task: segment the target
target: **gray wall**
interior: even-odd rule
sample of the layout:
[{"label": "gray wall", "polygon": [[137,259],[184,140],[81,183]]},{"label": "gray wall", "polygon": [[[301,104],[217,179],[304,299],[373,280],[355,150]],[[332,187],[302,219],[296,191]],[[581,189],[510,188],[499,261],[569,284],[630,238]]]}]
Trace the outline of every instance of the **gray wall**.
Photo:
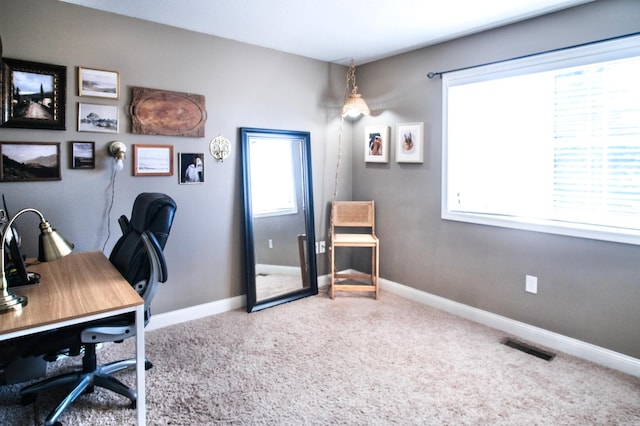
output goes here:
[{"label": "gray wall", "polygon": [[[381,274],[384,278],[485,310],[640,358],[640,340],[638,332],[640,324],[640,280],[639,276],[640,248],[636,246],[446,221],[440,218],[441,177],[442,87],[440,79],[429,80],[426,73],[470,66],[640,31],[640,1],[606,1],[592,3],[552,15],[482,33],[362,66],[357,69],[358,86],[376,115],[359,120],[354,129],[353,152],[353,199],[376,199],[377,229],[381,242]],[[366,125],[391,125],[393,142],[396,123],[424,122],[426,139],[424,164],[397,164],[393,159],[387,164],[365,164],[362,159],[361,136]],[[524,292],[525,274],[538,276],[538,295]],[[366,257],[359,268],[366,268]]]},{"label": "gray wall", "polygon": [[[169,280],[158,294],[153,308],[158,313],[244,294],[242,209],[238,128],[244,126],[311,131],[317,240],[327,235],[328,207],[333,195],[337,148],[341,123],[337,117],[344,90],[345,68],[287,54],[52,1],[3,0],[0,25],[6,57],[68,66],[67,132],[0,128],[0,141],[61,141],[65,161],[70,140],[96,140],[98,167],[92,171],[69,170],[64,163],[61,182],[1,183],[0,192],[5,193],[13,209],[30,206],[41,209],[56,227],[77,244],[78,250],[101,249],[107,234],[105,217],[109,195],[110,163],[105,150],[109,140],[123,139],[130,148],[133,143],[173,144],[176,152],[207,152],[208,142],[219,134],[231,139],[234,151],[229,160],[219,164],[206,154],[204,185],[178,185],[178,177],[131,177],[131,156],[117,178],[108,253],[119,231],[115,222],[119,214],[129,214],[134,195],[143,191],[163,191],[173,196],[180,206],[166,252],[170,269]],[[640,249],[634,246],[444,221],[440,219],[441,87],[439,80],[428,80],[425,74],[513,57],[640,30],[640,2],[633,0],[607,0],[361,66],[357,70],[358,85],[375,114],[344,125],[338,199],[375,199],[381,245],[381,275],[387,279],[633,356],[640,357],[640,340],[638,336],[640,288],[637,277]],[[209,117],[204,139],[134,135],[129,132],[126,114],[131,85],[204,94]],[[123,130],[116,136],[74,132],[77,111],[76,65],[120,71]],[[425,122],[425,162],[421,164],[395,164],[393,152],[389,164],[365,164],[362,157],[363,126],[389,124],[395,137],[395,124],[417,121]],[[539,276],[539,295],[524,293],[524,274]],[[326,271],[326,256],[318,259],[320,271]]]},{"label": "gray wall", "polygon": [[[335,118],[341,106],[346,68],[318,61],[161,25],[154,24],[55,1],[23,0],[2,0],[0,25],[5,57],[67,66],[67,131],[56,131],[0,128],[0,141],[54,141],[62,143],[62,181],[48,182],[0,183],[0,192],[5,194],[11,210],[31,206],[42,211],[47,219],[80,250],[102,250],[107,234],[106,214],[110,197],[111,160],[106,153],[109,141],[123,140],[130,149],[124,170],[117,175],[115,182],[115,199],[110,218],[110,238],[104,250],[108,254],[120,233],[116,219],[122,214],[129,215],[135,195],[145,191],[162,191],[172,196],[179,206],[165,253],[169,266],[169,279],[154,299],[154,313],[160,313],[244,294],[243,217],[239,127],[252,127],[310,131],[311,137],[316,216],[319,230],[326,219],[326,205],[332,197],[338,124]],[[205,95],[208,115],[204,138],[132,135],[127,113],[132,85]],[[176,157],[179,152],[205,152],[205,183],[201,185],[179,185],[178,172],[170,177],[132,177],[132,144],[173,144]],[[122,95],[118,102],[77,96],[77,66],[119,71]],[[77,132],[77,103],[81,102],[119,104],[122,127],[118,135]],[[72,170],[68,168],[69,141],[96,141],[97,166],[95,170]],[[208,153],[209,141],[219,135],[230,138],[233,152],[225,162],[219,164]],[[35,255],[36,236],[30,228],[37,228],[34,215],[25,215],[15,223],[23,233],[28,254]],[[351,179],[345,179],[343,193],[349,195]],[[350,175],[350,161],[343,164],[346,176]]]}]

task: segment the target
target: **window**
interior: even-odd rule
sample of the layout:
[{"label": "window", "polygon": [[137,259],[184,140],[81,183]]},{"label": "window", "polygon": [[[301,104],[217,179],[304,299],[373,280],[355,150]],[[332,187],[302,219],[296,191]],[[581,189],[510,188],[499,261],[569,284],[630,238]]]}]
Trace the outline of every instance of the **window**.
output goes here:
[{"label": "window", "polygon": [[443,166],[442,217],[446,219],[629,243],[640,245],[640,36],[634,36],[443,74]]},{"label": "window", "polygon": [[[293,151],[292,141],[285,139],[268,139],[268,143],[264,143],[263,139],[253,138],[251,142],[250,154],[251,158],[252,194],[252,206],[254,216],[271,216],[297,213],[297,206],[296,202]],[[273,167],[275,163],[279,167]],[[255,143],[262,141],[263,143]]]}]

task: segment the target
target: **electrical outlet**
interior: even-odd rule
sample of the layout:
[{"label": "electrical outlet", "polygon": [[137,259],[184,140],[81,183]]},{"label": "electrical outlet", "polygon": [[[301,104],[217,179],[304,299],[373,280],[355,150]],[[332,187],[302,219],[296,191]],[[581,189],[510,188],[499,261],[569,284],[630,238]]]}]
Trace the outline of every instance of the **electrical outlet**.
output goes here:
[{"label": "electrical outlet", "polygon": [[268,246],[271,250],[273,247],[273,243],[272,239],[269,239],[268,242]]},{"label": "electrical outlet", "polygon": [[526,275],[525,278],[525,291],[530,293],[537,294],[537,287],[538,281],[537,277],[528,275]]},{"label": "electrical outlet", "polygon": [[320,254],[325,253],[326,245],[325,246],[325,241],[320,241],[315,243],[315,250],[316,254]]}]

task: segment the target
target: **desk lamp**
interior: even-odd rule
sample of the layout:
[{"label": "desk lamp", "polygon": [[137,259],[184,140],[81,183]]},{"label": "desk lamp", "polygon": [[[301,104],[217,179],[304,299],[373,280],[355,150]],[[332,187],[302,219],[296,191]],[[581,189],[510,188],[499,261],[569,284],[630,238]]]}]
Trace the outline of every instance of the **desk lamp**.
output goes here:
[{"label": "desk lamp", "polygon": [[[37,210],[31,208],[27,208],[19,211],[6,225],[2,231],[0,239],[1,248],[0,271],[2,277],[2,281],[0,289],[0,314],[11,311],[20,309],[27,304],[27,296],[15,295],[8,291],[8,284],[5,273],[5,241],[14,222],[18,217],[27,212],[32,212],[38,215],[40,218],[39,254],[37,259],[41,262],[46,262],[58,259],[67,255],[72,251],[73,245],[69,243],[57,233],[45,219],[43,215]],[[0,218],[6,218],[6,212],[0,209]]]}]

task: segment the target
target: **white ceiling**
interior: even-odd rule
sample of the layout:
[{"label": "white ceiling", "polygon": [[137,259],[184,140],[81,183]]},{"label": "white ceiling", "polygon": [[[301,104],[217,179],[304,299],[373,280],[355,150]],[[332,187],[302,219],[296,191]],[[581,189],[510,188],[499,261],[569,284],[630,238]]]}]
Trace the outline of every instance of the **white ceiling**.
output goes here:
[{"label": "white ceiling", "polygon": [[60,0],[66,2],[195,31],[330,62],[346,64],[352,59],[358,65],[466,35],[589,2],[594,0]]}]

